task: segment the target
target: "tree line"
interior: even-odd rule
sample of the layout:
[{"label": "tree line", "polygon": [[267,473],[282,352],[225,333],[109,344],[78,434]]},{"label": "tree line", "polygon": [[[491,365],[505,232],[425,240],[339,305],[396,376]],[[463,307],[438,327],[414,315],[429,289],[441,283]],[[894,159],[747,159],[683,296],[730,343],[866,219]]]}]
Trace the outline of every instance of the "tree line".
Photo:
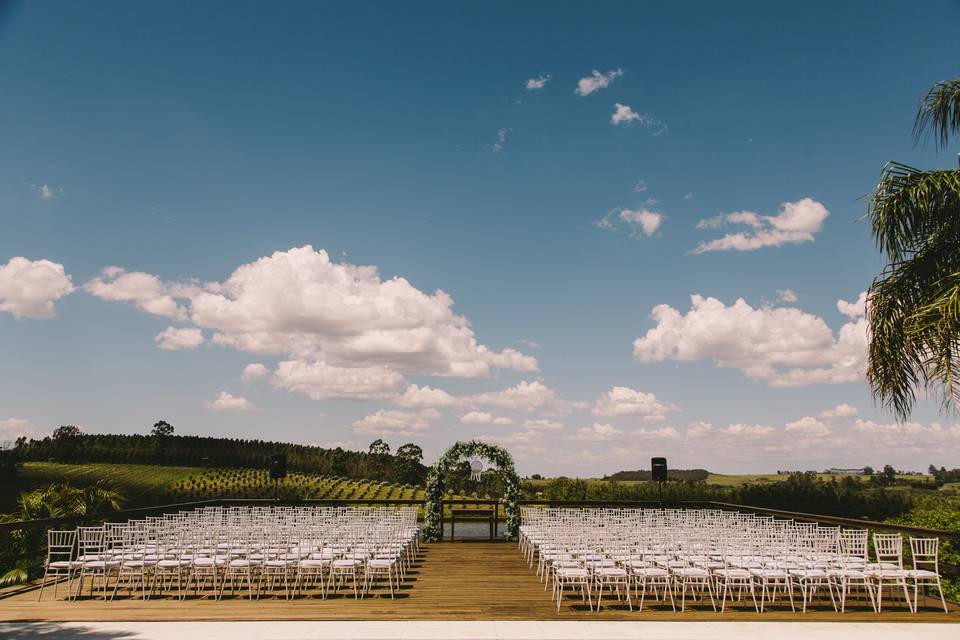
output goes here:
[{"label": "tree line", "polygon": [[[906,492],[861,482],[849,476],[825,479],[812,472],[791,473],[784,481],[764,483],[746,483],[734,486],[712,485],[702,481],[689,481],[672,480],[662,486],[662,495],[664,502],[695,501],[717,501],[807,513],[876,520],[898,517],[910,511],[914,499]],[[585,501],[658,501],[661,489],[657,483],[623,483],[616,480],[596,481],[558,477],[540,486],[524,482],[524,497],[530,499]]]},{"label": "tree line", "polygon": [[171,424],[161,420],[155,424],[149,435],[89,434],[72,425],[61,425],[49,436],[39,439],[20,438],[6,456],[6,460],[25,461],[51,461],[76,464],[90,463],[147,464],[234,468],[264,468],[273,454],[286,454],[288,470],[304,473],[416,485],[424,482],[428,468],[422,464],[422,449],[414,444],[405,444],[391,454],[389,446],[381,440],[374,441],[366,452],[262,440],[176,435]]}]

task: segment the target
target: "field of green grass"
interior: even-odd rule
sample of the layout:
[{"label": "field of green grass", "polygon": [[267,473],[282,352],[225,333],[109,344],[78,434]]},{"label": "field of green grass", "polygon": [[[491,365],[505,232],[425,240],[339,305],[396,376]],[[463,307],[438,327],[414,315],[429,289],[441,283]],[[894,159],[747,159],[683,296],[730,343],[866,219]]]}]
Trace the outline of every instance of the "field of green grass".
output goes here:
[{"label": "field of green grass", "polygon": [[[77,487],[89,486],[101,481],[108,487],[118,491],[124,498],[124,507],[136,507],[224,498],[267,499],[274,497],[274,484],[266,470],[254,469],[212,469],[150,465],[104,464],[99,463],[69,464],[42,462],[23,463],[16,481],[0,493],[0,513],[15,512],[18,494],[58,482],[66,482]],[[281,496],[309,499],[423,499],[423,487],[382,482],[291,473],[281,483]],[[452,499],[465,496],[453,495]]]},{"label": "field of green grass", "polygon": [[77,487],[90,486],[100,481],[123,494],[127,507],[158,504],[166,497],[168,486],[177,480],[204,471],[196,467],[174,467],[150,465],[107,464],[93,463],[76,465],[46,462],[28,462],[23,464],[13,486],[0,492],[0,512],[10,512],[14,510],[20,492],[33,490],[53,483],[66,482]]}]

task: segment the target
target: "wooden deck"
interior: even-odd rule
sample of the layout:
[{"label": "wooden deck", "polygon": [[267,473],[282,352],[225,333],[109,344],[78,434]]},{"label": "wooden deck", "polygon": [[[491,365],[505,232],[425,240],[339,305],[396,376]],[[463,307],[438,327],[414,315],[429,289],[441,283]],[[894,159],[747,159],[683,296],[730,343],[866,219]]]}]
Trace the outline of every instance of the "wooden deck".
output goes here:
[{"label": "wooden deck", "polygon": [[576,598],[565,600],[559,614],[548,593],[527,566],[514,543],[458,543],[425,544],[420,559],[413,568],[395,601],[381,588],[363,600],[340,595],[323,600],[313,597],[290,600],[268,594],[252,603],[242,594],[217,601],[203,594],[181,601],[163,596],[147,601],[119,596],[115,601],[83,598],[75,602],[51,599],[52,591],[45,591],[43,602],[37,602],[37,586],[14,588],[0,593],[0,621],[146,621],[303,620],[673,620],[701,621],[720,620],[760,621],[768,620],[924,622],[960,622],[960,609],[953,605],[949,614],[935,608],[931,599],[918,614],[912,614],[901,604],[878,615],[868,608],[850,609],[844,614],[835,613],[829,606],[794,614],[780,602],[760,615],[741,603],[723,614],[713,612],[707,600],[682,613],[645,603],[644,612],[628,611],[626,605],[605,606],[601,612],[591,612]]}]

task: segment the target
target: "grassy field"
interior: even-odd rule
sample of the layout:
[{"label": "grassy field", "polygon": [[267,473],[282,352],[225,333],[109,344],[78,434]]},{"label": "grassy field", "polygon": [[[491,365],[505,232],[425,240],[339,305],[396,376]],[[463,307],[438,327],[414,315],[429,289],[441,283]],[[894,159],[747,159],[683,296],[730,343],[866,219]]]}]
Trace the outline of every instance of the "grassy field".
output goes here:
[{"label": "grassy field", "polygon": [[13,511],[20,492],[32,490],[56,482],[67,482],[74,486],[81,487],[92,485],[102,480],[109,487],[118,490],[125,498],[125,504],[132,506],[158,504],[166,496],[168,487],[177,480],[204,471],[195,467],[173,467],[149,465],[105,464],[92,463],[79,465],[42,462],[27,462],[22,465],[19,475],[13,486],[0,492],[0,513]]},{"label": "grassy field", "polygon": [[[29,491],[57,482],[66,482],[77,487],[89,486],[101,481],[124,496],[124,506],[133,507],[224,498],[274,498],[274,485],[266,470],[250,469],[209,469],[190,467],[87,463],[78,465],[41,462],[27,462],[22,465],[19,476],[12,485],[0,492],[0,513],[16,512],[16,502],[20,492]],[[291,473],[281,484],[281,496],[311,499],[421,499],[425,496],[422,487],[381,482]]]}]

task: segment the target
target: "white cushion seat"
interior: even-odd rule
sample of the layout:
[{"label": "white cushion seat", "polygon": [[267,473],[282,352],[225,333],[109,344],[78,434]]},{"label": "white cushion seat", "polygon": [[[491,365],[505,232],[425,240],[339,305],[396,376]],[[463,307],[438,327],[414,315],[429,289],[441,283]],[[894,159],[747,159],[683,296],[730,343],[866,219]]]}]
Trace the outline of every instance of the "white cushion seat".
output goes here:
[{"label": "white cushion seat", "polygon": [[330,560],[314,559],[305,559],[300,561],[300,566],[306,568],[322,568],[330,564]]},{"label": "white cushion seat", "polygon": [[191,565],[189,560],[172,559],[158,560],[156,564],[159,568],[176,568],[185,567]]},{"label": "white cushion seat", "polygon": [[937,573],[933,571],[929,570],[919,569],[913,569],[911,570],[906,570],[904,573],[906,577],[911,578],[935,578],[939,577]]}]

